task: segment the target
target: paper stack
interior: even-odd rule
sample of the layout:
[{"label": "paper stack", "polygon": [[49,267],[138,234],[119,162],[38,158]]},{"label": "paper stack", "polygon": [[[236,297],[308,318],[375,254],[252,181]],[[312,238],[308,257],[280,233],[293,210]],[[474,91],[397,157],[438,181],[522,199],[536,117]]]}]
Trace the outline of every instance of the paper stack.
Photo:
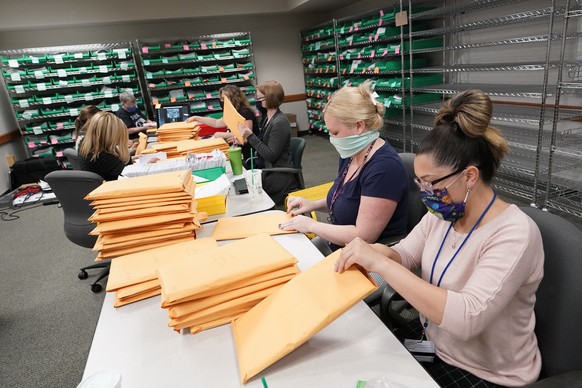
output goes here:
[{"label": "paper stack", "polygon": [[[226,166],[226,158],[224,153],[216,149],[208,153],[191,154],[189,157],[183,157],[168,159],[162,159],[155,163],[136,163],[125,166],[123,170],[122,175],[126,177],[132,177],[155,174],[166,172],[190,169],[194,171]],[[154,154],[146,154],[149,156]]]},{"label": "paper stack", "polygon": [[176,141],[194,139],[198,139],[198,135],[199,127],[197,122],[177,122],[173,123],[168,123],[161,126],[156,131],[159,143],[173,142]]},{"label": "paper stack", "polygon": [[136,253],[117,257],[112,261],[107,286],[107,292],[115,292],[114,307],[118,307],[157,295],[161,294],[161,289],[157,274],[160,265],[178,260],[182,260],[194,257],[209,249],[218,247],[216,240],[209,238],[203,238],[151,249]]},{"label": "paper stack", "polygon": [[167,158],[185,157],[192,153],[208,153],[215,149],[222,151],[228,159],[228,155],[227,153],[229,146],[225,139],[221,138],[208,138],[210,139],[194,140],[185,140],[155,144],[150,148],[145,149],[142,153],[143,154],[153,153],[162,151],[167,153]]},{"label": "paper stack", "polygon": [[207,250],[195,256],[165,263],[159,267],[158,276],[161,285],[162,307],[168,309],[169,324],[174,330],[179,331],[184,328],[189,328],[192,333],[225,324],[249,310],[263,299],[277,290],[299,272],[296,266],[297,260],[269,235],[256,235],[215,249]]},{"label": "paper stack", "polygon": [[194,239],[196,235],[195,230],[201,227],[194,200],[195,183],[190,170],[179,171],[105,182],[86,196],[86,200],[91,200],[96,212],[88,219],[98,225],[90,234],[99,236],[94,247],[98,252],[97,260],[116,257],[158,247]]}]

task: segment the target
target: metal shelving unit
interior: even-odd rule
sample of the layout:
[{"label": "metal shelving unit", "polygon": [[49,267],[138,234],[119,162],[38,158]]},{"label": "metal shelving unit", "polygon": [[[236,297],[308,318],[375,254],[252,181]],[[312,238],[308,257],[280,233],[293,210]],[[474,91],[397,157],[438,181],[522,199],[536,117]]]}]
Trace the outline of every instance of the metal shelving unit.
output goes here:
[{"label": "metal shelving unit", "polygon": [[[76,143],[73,135],[74,121],[83,107],[92,104],[106,111],[116,111],[119,107],[118,97],[121,92],[130,90],[139,97],[141,93],[139,88],[137,69],[130,42],[78,45],[0,51],[1,67],[14,112],[29,156],[34,157],[56,156],[64,166],[68,165],[61,151]],[[138,103],[143,103],[139,98]]]},{"label": "metal shelving unit", "polygon": [[[571,19],[582,17],[582,6],[579,1],[575,4],[570,0],[566,0],[565,6],[562,13],[562,27],[559,62],[563,65],[559,67],[557,76],[552,128],[550,142],[548,149],[548,170],[546,176],[545,194],[542,207],[549,208],[582,218],[582,102],[582,78],[579,73],[582,66],[582,59],[579,54],[574,58],[566,58],[567,53],[570,57],[573,50],[567,48],[567,37],[572,35],[569,29]],[[566,122],[563,118],[563,109],[561,105],[561,97],[567,93],[578,103],[577,115],[570,117]],[[567,69],[566,77],[563,75]]]},{"label": "metal shelving unit", "polygon": [[190,102],[190,113],[204,114],[221,113],[218,91],[225,84],[234,84],[240,87],[250,100],[254,104],[255,92],[254,82],[255,74],[251,36],[249,32],[238,32],[161,40],[141,40],[137,42],[137,50],[143,69],[144,88],[149,109],[162,105],[168,106]]}]

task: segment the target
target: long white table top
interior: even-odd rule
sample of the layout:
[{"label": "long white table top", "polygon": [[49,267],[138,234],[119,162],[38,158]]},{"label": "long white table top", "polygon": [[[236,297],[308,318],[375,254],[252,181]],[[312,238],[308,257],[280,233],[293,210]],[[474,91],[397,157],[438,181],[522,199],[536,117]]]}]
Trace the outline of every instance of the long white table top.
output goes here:
[{"label": "long white table top", "polygon": [[[262,387],[261,376],[265,377],[270,388],[297,387],[340,387],[353,388],[358,380],[369,380],[385,375],[389,380],[407,387],[439,387],[384,325],[367,305],[360,302],[293,352],[281,359],[243,386],[240,381],[237,357],[230,325],[226,325],[196,334],[178,334],[167,326],[167,312],[160,307],[160,298],[156,297],[115,309],[113,305],[113,294],[109,293],[105,299],[85,369],[84,379],[101,370],[116,370],[122,374],[122,388],[173,387]],[[289,234],[275,237],[278,242],[297,258],[302,269],[306,269],[322,258],[321,254],[303,234]],[[209,236],[215,223],[205,225],[200,237]]]}]

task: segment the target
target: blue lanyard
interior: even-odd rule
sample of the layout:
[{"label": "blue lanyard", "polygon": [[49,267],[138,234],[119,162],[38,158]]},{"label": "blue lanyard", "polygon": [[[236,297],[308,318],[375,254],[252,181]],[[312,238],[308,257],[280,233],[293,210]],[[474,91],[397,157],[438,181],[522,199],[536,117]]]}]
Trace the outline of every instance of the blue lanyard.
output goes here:
[{"label": "blue lanyard", "polygon": [[[496,198],[496,194],[494,191],[494,195],[491,201],[487,207],[480,216],[467,235],[446,266],[440,276],[437,285],[439,287],[444,276],[449,267],[473,232],[479,224],[494,202]],[[453,226],[453,223],[451,223],[442,241],[436,256],[433,262],[430,277],[430,283],[433,284],[433,277],[436,263],[443,247],[446,239],[450,231]]]}]

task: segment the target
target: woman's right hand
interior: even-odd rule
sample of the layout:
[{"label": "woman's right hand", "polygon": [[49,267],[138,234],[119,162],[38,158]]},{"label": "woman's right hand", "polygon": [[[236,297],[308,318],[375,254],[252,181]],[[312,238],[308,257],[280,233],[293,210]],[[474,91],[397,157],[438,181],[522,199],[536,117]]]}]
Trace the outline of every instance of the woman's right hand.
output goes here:
[{"label": "woman's right hand", "polygon": [[290,196],[287,201],[287,213],[294,216],[310,212],[312,209],[311,205],[311,201],[301,197]]}]

